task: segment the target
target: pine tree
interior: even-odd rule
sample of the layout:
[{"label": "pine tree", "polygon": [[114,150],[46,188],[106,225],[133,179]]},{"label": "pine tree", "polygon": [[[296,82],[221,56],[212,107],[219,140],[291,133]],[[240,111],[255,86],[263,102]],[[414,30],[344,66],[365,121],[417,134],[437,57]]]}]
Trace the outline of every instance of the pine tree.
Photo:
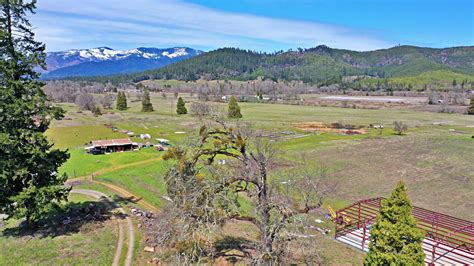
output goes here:
[{"label": "pine tree", "polygon": [[474,115],[474,98],[473,96],[470,100],[470,106],[468,110],[468,114],[470,115]]},{"label": "pine tree", "polygon": [[185,103],[182,98],[183,97],[179,97],[178,99],[177,106],[177,113],[178,115],[187,114],[187,110],[185,106]]},{"label": "pine tree", "polygon": [[102,115],[102,114],[100,109],[97,105],[92,111],[94,115],[94,116],[98,116]]},{"label": "pine tree", "polygon": [[382,201],[380,213],[370,231],[371,237],[371,241],[369,245],[369,251],[364,260],[364,265],[423,265],[424,257],[424,253],[421,244],[424,237],[423,231],[416,227],[416,221],[412,214],[412,205],[403,182],[399,182],[389,198]]},{"label": "pine tree", "polygon": [[34,70],[38,66],[45,67],[45,45],[34,40],[34,35],[27,17],[35,12],[36,1],[23,1],[1,0],[0,6],[0,100],[0,213],[6,214],[10,218],[26,218],[27,223],[32,227],[52,209],[66,199],[70,189],[63,186],[68,176],[58,174],[58,167],[69,158],[68,152],[54,149],[43,134],[48,128],[51,119],[58,119],[64,116],[64,112],[61,108],[51,106],[41,88],[43,84],[38,80],[39,74]]},{"label": "pine tree", "polygon": [[121,109],[122,101],[123,103],[122,96],[122,92],[119,91],[117,94],[116,101],[116,109],[119,110]]},{"label": "pine tree", "polygon": [[150,100],[150,95],[148,90],[146,89],[145,89],[142,101],[142,112],[152,112],[154,110],[153,107],[153,106]]},{"label": "pine tree", "polygon": [[117,98],[117,102],[116,109],[119,110],[126,110],[127,108],[127,101],[126,96],[124,92],[118,92]]},{"label": "pine tree", "polygon": [[239,105],[238,104],[236,97],[232,96],[230,99],[228,106],[228,117],[231,118],[242,118],[241,110]]}]

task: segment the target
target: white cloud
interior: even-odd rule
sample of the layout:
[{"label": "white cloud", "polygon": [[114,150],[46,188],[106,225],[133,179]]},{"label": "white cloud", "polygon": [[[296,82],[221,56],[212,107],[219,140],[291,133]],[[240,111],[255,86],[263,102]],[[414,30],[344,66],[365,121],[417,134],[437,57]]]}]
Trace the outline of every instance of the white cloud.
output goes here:
[{"label": "white cloud", "polygon": [[33,17],[39,39],[46,42],[49,51],[65,49],[107,45],[116,48],[131,48],[137,46],[186,46],[210,49],[226,46],[234,46],[247,49],[271,51],[281,49],[300,47],[310,47],[320,44],[325,44],[332,47],[359,50],[370,50],[390,46],[391,44],[353,29],[344,28],[328,25],[309,22],[262,17],[244,14],[225,12],[179,1],[167,0],[136,0],[132,1],[118,0],[41,0],[38,5],[39,9],[38,14]]}]

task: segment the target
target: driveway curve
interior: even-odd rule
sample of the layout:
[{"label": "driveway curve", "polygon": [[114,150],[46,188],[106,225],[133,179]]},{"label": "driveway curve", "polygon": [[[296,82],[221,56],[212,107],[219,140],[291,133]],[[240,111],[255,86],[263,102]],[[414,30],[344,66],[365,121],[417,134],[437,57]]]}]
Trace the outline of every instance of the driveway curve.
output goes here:
[{"label": "driveway curve", "polygon": [[127,253],[125,260],[125,265],[130,266],[132,262],[134,246],[135,238],[135,234],[133,224],[130,218],[126,214],[123,208],[115,208],[112,202],[107,195],[98,191],[85,189],[73,189],[70,193],[80,194],[92,197],[102,201],[111,209],[116,209],[122,214],[119,216],[125,217],[126,224],[119,217],[119,235],[115,254],[112,266],[117,266],[119,265],[124,243],[124,223],[127,226],[128,238],[129,241]]}]

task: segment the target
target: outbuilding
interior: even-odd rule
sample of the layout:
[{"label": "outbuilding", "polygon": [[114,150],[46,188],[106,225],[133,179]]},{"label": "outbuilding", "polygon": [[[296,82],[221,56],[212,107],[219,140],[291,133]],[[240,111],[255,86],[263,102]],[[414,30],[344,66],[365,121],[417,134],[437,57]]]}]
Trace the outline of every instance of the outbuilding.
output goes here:
[{"label": "outbuilding", "polygon": [[137,150],[139,146],[137,142],[133,142],[128,138],[123,139],[119,139],[101,140],[97,140],[91,141],[89,145],[84,148],[87,153],[94,154],[102,154],[106,153],[119,152]]}]

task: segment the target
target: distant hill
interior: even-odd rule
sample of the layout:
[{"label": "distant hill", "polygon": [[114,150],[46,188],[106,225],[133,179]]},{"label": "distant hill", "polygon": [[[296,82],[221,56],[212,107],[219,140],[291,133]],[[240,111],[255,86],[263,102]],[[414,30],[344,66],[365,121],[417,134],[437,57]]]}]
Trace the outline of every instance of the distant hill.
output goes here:
[{"label": "distant hill", "polygon": [[68,77],[99,76],[103,76],[115,74],[138,72],[158,68],[193,57],[203,52],[185,47],[177,47],[164,49],[152,48],[140,48],[120,51],[105,47],[100,48],[77,50],[71,50],[60,52],[47,53],[46,63],[47,65],[47,70],[43,71],[42,78],[47,79],[54,79]]},{"label": "distant hill", "polygon": [[[326,46],[319,46],[315,48],[269,54],[265,54],[233,48],[224,48],[209,52],[162,68],[126,76],[119,76],[114,78],[140,80],[152,78],[159,79],[195,80],[200,78],[215,79],[228,79],[249,80],[261,77],[283,80],[298,80],[311,83],[333,83],[340,82],[344,76],[367,76],[377,78],[415,77],[427,72],[434,73],[453,73],[474,79],[474,46],[438,49],[409,46],[399,46],[388,49],[364,52],[330,48]],[[449,78],[454,75],[443,75],[443,77]]]}]

